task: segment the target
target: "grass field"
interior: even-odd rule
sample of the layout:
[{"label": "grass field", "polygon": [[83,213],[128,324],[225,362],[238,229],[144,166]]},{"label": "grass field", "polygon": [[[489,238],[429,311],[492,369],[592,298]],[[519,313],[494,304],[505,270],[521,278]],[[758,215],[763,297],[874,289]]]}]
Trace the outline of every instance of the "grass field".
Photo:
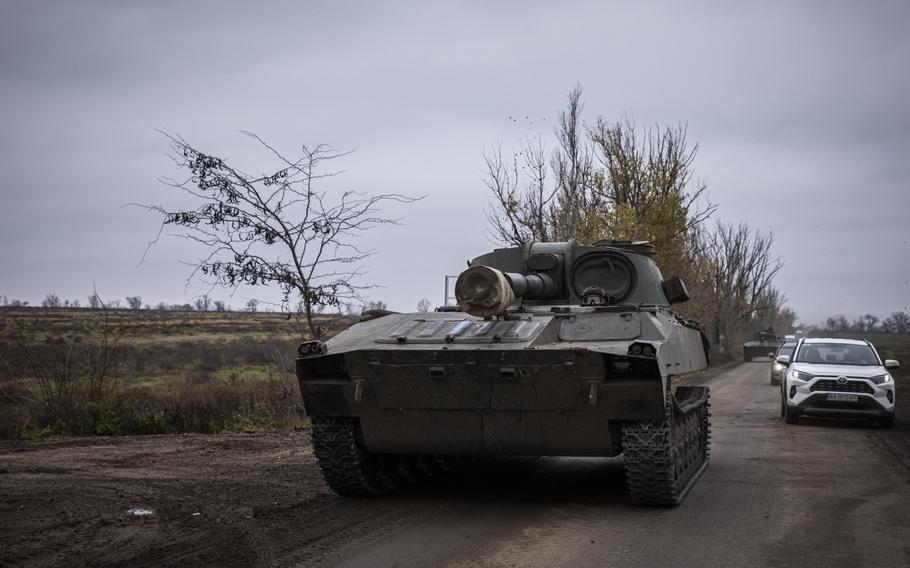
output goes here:
[{"label": "grass field", "polygon": [[[296,345],[307,335],[303,321],[277,313],[201,312],[19,308],[4,308],[0,310],[0,437],[40,437],[50,435],[103,435],[272,429],[297,426],[305,422],[294,372]],[[351,324],[353,318],[319,317],[328,337]]]}]

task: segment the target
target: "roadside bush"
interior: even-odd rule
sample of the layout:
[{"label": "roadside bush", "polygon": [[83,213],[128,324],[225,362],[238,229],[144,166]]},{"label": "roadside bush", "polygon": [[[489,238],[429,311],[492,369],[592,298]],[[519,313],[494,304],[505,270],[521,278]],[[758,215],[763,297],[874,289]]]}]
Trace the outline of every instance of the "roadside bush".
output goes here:
[{"label": "roadside bush", "polygon": [[112,435],[264,430],[301,426],[305,420],[298,388],[292,370],[297,341],[283,338],[259,340],[247,335],[228,341],[183,341],[154,347],[122,341],[123,333],[104,319],[77,332],[40,338],[20,332],[11,335],[12,340],[0,343],[0,438],[39,438],[55,435]]},{"label": "roadside bush", "polygon": [[259,431],[299,427],[306,423],[297,383],[289,377],[277,377],[269,380],[240,380],[229,383],[216,378],[205,381],[182,379],[172,389],[164,390],[140,387],[111,392],[104,398],[74,405],[75,410],[66,420],[44,421],[33,417],[41,415],[39,410],[27,404],[0,404],[0,436],[7,438],[40,438],[55,435],[97,435],[104,436],[181,433],[187,432],[210,433],[229,431]]}]

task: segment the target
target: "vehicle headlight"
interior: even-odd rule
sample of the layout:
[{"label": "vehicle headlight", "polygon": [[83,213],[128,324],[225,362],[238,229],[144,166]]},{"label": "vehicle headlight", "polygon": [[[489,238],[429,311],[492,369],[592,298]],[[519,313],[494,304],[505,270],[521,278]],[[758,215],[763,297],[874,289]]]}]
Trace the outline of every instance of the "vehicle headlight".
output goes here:
[{"label": "vehicle headlight", "polygon": [[807,372],[794,370],[792,376],[792,378],[804,381],[810,381],[814,376]]},{"label": "vehicle headlight", "polygon": [[879,385],[888,383],[892,380],[891,376],[887,373],[877,376],[871,377],[869,378],[874,384]]}]

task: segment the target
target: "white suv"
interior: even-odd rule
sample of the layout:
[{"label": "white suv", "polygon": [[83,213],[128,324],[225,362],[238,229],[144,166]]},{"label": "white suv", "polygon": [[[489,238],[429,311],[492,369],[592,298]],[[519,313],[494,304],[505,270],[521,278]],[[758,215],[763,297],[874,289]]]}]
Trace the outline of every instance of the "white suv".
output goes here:
[{"label": "white suv", "polygon": [[796,423],[800,415],[838,417],[842,416],[876,418],[883,427],[889,428],[893,426],[895,411],[895,383],[887,370],[899,367],[898,361],[890,360],[882,361],[872,344],[864,340],[813,338],[799,339],[792,356],[778,356],[776,362],[786,366],[781,392],[781,412],[787,423]]}]

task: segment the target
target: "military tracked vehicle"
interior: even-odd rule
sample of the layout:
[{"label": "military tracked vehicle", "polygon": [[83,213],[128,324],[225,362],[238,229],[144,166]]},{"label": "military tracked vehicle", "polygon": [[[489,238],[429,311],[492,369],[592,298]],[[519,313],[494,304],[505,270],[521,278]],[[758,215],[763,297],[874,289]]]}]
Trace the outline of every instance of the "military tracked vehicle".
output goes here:
[{"label": "military tracked vehicle", "polygon": [[520,247],[499,249],[474,259],[456,281],[455,293],[459,306],[431,313],[375,314],[326,342],[312,341],[301,344],[296,367],[306,411],[312,420],[314,452],[328,485],[339,494],[358,497],[378,496],[468,456],[622,456],[632,501],[639,505],[670,506],[679,504],[709,461],[708,387],[689,386],[671,388],[671,377],[707,366],[707,342],[697,325],[678,316],[670,305],[689,299],[683,282],[677,277],[664,280],[653,258],[653,246],[639,242],[602,241],[586,247],[573,242],[533,243]]},{"label": "military tracked vehicle", "polygon": [[744,362],[751,362],[757,358],[761,362],[767,362],[770,353],[774,352],[782,342],[781,339],[771,327],[767,330],[758,332],[754,340],[747,342],[743,344],[743,358]]}]

